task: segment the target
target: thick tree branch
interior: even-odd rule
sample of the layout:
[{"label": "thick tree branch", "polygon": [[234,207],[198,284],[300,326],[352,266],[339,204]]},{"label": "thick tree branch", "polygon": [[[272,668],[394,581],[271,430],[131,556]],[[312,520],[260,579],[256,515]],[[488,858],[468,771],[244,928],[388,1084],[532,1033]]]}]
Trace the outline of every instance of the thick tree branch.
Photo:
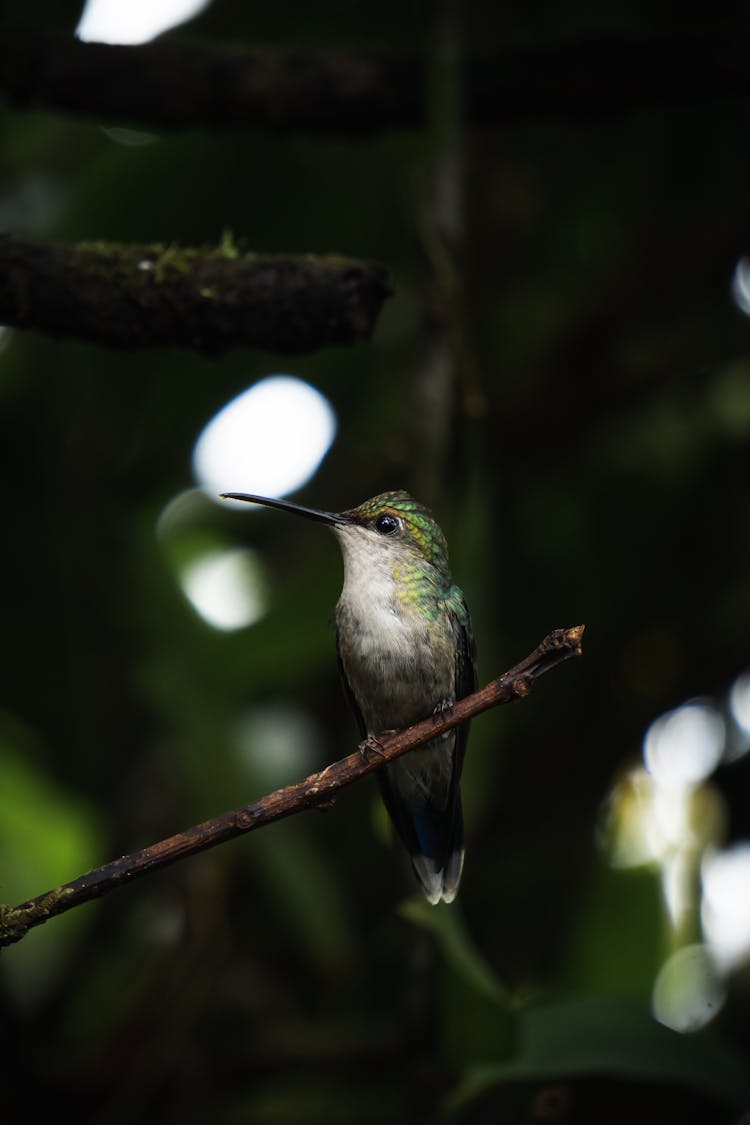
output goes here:
[{"label": "thick tree branch", "polygon": [[117,347],[180,346],[214,354],[242,345],[287,354],[369,339],[389,288],[384,269],[378,265],[329,255],[263,256],[242,253],[226,238],[218,248],[184,249],[172,246],[96,243],[72,245],[35,243],[0,235],[0,323]]},{"label": "thick tree branch", "polygon": [[[240,48],[164,41],[137,47],[84,43],[55,32],[4,27],[0,33],[0,91],[13,106],[61,110],[107,122],[137,122],[163,128],[209,125],[257,125],[276,129],[354,135],[385,128],[425,125],[426,57],[420,54],[378,52],[349,49],[306,51]],[[688,105],[698,100],[746,97],[750,92],[749,43],[746,36],[720,34],[711,36],[673,36],[640,42],[615,40],[503,49],[469,56],[465,70],[465,102],[469,121],[482,123],[554,117],[596,118],[646,105]]]},{"label": "thick tree branch", "polygon": [[386,732],[378,737],[376,748],[363,743],[361,749],[297,783],[278,790],[257,801],[202,823],[130,855],[119,858],[72,881],[14,907],[0,905],[0,947],[16,943],[32,928],[59,914],[107,893],[120,885],[182,859],[304,810],[331,803],[339,790],[460,723],[490,708],[524,698],[543,674],[569,658],[580,655],[584,626],[552,631],[532,653],[502,676],[471,695],[457,701],[450,712],[426,719],[402,731]]},{"label": "thick tree branch", "polygon": [[52,31],[4,27],[0,31],[0,91],[15,107],[63,110],[112,124],[118,121],[168,128],[207,126],[260,125],[283,131],[294,129],[353,135],[397,125],[418,125],[422,116],[421,65],[413,56],[346,49],[318,51],[239,48],[235,46],[163,41],[136,47],[82,42]]}]

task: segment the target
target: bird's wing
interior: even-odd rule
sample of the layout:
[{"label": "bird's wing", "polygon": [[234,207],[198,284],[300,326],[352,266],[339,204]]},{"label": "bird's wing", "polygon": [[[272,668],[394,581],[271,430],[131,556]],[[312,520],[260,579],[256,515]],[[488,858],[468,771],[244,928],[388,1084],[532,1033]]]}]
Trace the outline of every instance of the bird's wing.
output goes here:
[{"label": "bird's wing", "polygon": [[[458,700],[475,691],[477,687],[476,647],[468,608],[461,590],[454,586],[446,600],[454,636],[456,657],[455,668],[455,699]],[[457,780],[460,775],[469,731],[469,721],[457,728],[455,745],[454,768]]]}]

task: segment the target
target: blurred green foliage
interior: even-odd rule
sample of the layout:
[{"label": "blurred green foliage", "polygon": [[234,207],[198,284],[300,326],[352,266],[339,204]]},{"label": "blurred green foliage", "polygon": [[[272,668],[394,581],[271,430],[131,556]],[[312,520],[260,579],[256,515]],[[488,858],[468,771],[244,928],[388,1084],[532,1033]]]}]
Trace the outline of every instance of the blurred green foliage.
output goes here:
[{"label": "blurred green foliage", "polygon": [[[89,805],[74,794],[66,792],[50,777],[39,755],[34,753],[33,738],[27,731],[13,731],[14,723],[5,721],[6,729],[0,737],[0,854],[3,858],[1,878],[3,902],[18,903],[28,897],[27,874],[31,869],[47,889],[68,879],[71,871],[84,871],[93,866],[104,845],[105,838]],[[82,911],[66,916],[55,933],[45,928],[28,935],[31,939],[7,950],[4,956],[5,980],[15,1003],[22,1009],[33,1009],[66,969],[71,943],[80,940],[81,931],[90,917],[90,912]],[[13,733],[18,737],[18,744],[14,745]]]},{"label": "blurred green foliage", "polygon": [[[627,116],[467,129],[463,157],[467,225],[460,283],[465,308],[454,384],[432,479],[423,466],[435,447],[422,430],[423,372],[431,341],[429,248],[423,240],[433,165],[427,136],[404,130],[344,141],[239,129],[158,133],[144,146],[121,145],[100,123],[0,106],[0,227],[35,238],[215,243],[225,230],[254,251],[331,251],[383,261],[395,287],[372,344],[293,358],[238,351],[214,361],[177,350],[124,354],[13,331],[0,341],[0,409],[3,438],[3,720],[0,729],[0,899],[13,905],[100,863],[256,797],[350,751],[357,736],[337,681],[330,616],[340,588],[341,560],[324,531],[267,513],[250,522],[205,501],[165,531],[159,520],[174,498],[192,487],[190,452],[201,427],[234,395],[267,373],[288,370],[314,383],[335,405],[340,434],[302,500],[340,510],[384,489],[437,481],[431,502],[449,539],[453,571],[472,607],[483,681],[520,659],[552,628],[586,622],[585,658],[550,675],[526,703],[475,719],[465,771],[467,862],[459,904],[436,913],[408,898],[414,887],[369,782],[346,791],[329,811],[300,816],[167,870],[43,927],[0,956],[0,1044],[4,1122],[65,1109],[85,1121],[356,1122],[457,1120],[471,1122],[733,1122],[747,1105],[750,991],[747,968],[729,977],[727,1002],[710,1027],[689,1038],[659,1026],[647,1014],[655,975],[671,947],[656,867],[613,870],[601,826],[607,795],[656,715],[698,694],[719,697],[750,662],[750,525],[746,517],[750,432],[750,325],[730,299],[731,272],[748,247],[747,194],[750,164],[745,103],[705,103],[682,109],[647,108]],[[228,41],[419,46],[431,40],[433,11],[420,5],[282,4],[259,7],[218,0],[182,35]],[[469,3],[465,10],[467,48],[620,33],[645,38],[687,26],[684,9],[631,5],[535,10]],[[269,574],[270,612],[256,625],[232,634],[212,630],[189,605],[176,580],[183,560],[213,544],[254,547]],[[750,837],[750,766],[745,756],[712,778],[728,840]],[[308,745],[270,773],[253,732],[268,709],[305,717]],[[9,17],[73,30],[78,6],[10,4]],[[715,17],[725,31],[747,34],[747,13],[729,3]]]}]

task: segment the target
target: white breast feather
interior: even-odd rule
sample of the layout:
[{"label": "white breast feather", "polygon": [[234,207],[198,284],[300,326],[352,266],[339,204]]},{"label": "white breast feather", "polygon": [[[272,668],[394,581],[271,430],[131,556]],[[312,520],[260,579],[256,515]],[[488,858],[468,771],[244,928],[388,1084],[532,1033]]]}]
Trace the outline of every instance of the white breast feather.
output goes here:
[{"label": "white breast feather", "polygon": [[409,662],[413,657],[407,621],[397,602],[393,572],[396,553],[389,550],[372,550],[372,544],[367,542],[367,532],[358,528],[348,528],[339,533],[345,560],[345,579],[339,603],[357,624],[359,655],[365,661],[379,658],[384,653],[394,663]]}]

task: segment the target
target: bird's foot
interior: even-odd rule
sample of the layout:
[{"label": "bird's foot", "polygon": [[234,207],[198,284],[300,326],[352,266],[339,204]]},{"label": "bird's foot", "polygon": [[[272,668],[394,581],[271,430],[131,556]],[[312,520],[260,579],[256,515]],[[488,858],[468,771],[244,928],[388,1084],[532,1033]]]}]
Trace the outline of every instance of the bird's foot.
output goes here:
[{"label": "bird's foot", "polygon": [[369,754],[375,754],[382,758],[384,757],[384,752],[382,744],[375,735],[369,734],[366,739],[361,742],[358,747],[361,756],[366,760]]},{"label": "bird's foot", "polygon": [[433,710],[433,721],[437,722],[444,717],[448,716],[452,713],[455,701],[449,698],[445,698],[436,705]]}]

